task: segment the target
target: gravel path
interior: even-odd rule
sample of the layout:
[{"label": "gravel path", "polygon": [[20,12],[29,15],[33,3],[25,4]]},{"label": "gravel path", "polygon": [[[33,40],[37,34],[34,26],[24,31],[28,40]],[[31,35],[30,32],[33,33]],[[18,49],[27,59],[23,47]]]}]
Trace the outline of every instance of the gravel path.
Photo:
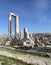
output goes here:
[{"label": "gravel path", "polygon": [[[21,60],[28,63],[31,63],[40,65],[51,65],[51,58],[48,58],[36,56],[28,55],[29,54],[25,55],[24,54],[20,54],[16,53],[18,54],[13,54],[7,51],[1,51],[0,49],[0,55],[3,55],[9,57],[13,57],[13,58]],[[46,63],[47,63],[48,64],[46,64]]]}]

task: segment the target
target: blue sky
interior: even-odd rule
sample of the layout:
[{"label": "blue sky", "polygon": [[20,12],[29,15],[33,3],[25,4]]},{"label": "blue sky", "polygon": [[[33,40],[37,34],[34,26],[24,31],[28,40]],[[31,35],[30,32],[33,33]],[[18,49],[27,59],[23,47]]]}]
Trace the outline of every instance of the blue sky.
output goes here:
[{"label": "blue sky", "polygon": [[[11,11],[12,12],[16,14],[18,14],[19,18],[19,29],[22,30],[25,28],[23,27],[27,27],[29,32],[32,33],[33,33],[37,32],[35,33],[40,32],[51,32],[51,0],[0,0],[0,34],[8,34],[8,15]],[[14,19],[12,16],[12,31],[14,31]]]}]

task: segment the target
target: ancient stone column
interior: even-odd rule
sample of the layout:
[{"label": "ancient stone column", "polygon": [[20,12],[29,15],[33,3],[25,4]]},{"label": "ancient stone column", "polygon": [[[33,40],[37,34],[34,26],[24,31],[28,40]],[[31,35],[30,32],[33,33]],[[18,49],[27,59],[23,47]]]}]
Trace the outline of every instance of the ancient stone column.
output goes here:
[{"label": "ancient stone column", "polygon": [[29,34],[26,27],[25,29],[24,27],[24,38],[27,39],[29,38]]},{"label": "ancient stone column", "polygon": [[8,24],[8,36],[10,41],[11,37],[11,16],[10,13],[8,19],[9,17],[8,21],[9,19]]},{"label": "ancient stone column", "polygon": [[15,19],[15,20],[14,30],[15,28],[14,32],[15,34],[14,38],[18,38],[19,28],[18,19],[18,15],[13,14],[15,13],[10,13],[9,16],[8,27],[8,29],[9,41],[11,37],[11,30],[12,32],[11,27],[11,17],[12,15]]},{"label": "ancient stone column", "polygon": [[15,37],[18,38],[19,29],[18,18],[18,14],[15,18]]},{"label": "ancient stone column", "polygon": [[20,31],[20,39],[23,39],[23,31]]}]

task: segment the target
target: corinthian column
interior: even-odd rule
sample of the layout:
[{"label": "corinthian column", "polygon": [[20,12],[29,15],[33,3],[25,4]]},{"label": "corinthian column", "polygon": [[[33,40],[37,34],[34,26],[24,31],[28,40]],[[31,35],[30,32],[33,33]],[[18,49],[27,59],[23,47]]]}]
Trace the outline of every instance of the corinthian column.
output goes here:
[{"label": "corinthian column", "polygon": [[19,28],[18,19],[18,14],[15,18],[15,37],[18,38],[19,29],[18,26]]},{"label": "corinthian column", "polygon": [[8,36],[10,41],[11,37],[11,15],[9,13],[9,15],[8,19],[9,17],[8,22]]}]

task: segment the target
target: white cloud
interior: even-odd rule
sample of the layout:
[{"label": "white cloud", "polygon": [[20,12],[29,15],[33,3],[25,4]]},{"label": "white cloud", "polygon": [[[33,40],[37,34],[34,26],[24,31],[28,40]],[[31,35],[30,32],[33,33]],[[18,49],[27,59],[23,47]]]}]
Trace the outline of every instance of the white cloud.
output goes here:
[{"label": "white cloud", "polygon": [[36,0],[35,5],[35,7],[43,10],[48,8],[48,1],[46,0]]},{"label": "white cloud", "polygon": [[36,0],[34,4],[34,9],[38,15],[40,15],[44,14],[44,13],[49,7],[49,2],[46,0]]},{"label": "white cloud", "polygon": [[49,22],[48,19],[47,13],[46,15],[45,13],[48,9],[49,8],[49,4],[48,0],[34,0],[36,1],[31,3],[32,5],[33,10],[34,10],[36,15],[35,16],[38,20],[40,22]]}]

